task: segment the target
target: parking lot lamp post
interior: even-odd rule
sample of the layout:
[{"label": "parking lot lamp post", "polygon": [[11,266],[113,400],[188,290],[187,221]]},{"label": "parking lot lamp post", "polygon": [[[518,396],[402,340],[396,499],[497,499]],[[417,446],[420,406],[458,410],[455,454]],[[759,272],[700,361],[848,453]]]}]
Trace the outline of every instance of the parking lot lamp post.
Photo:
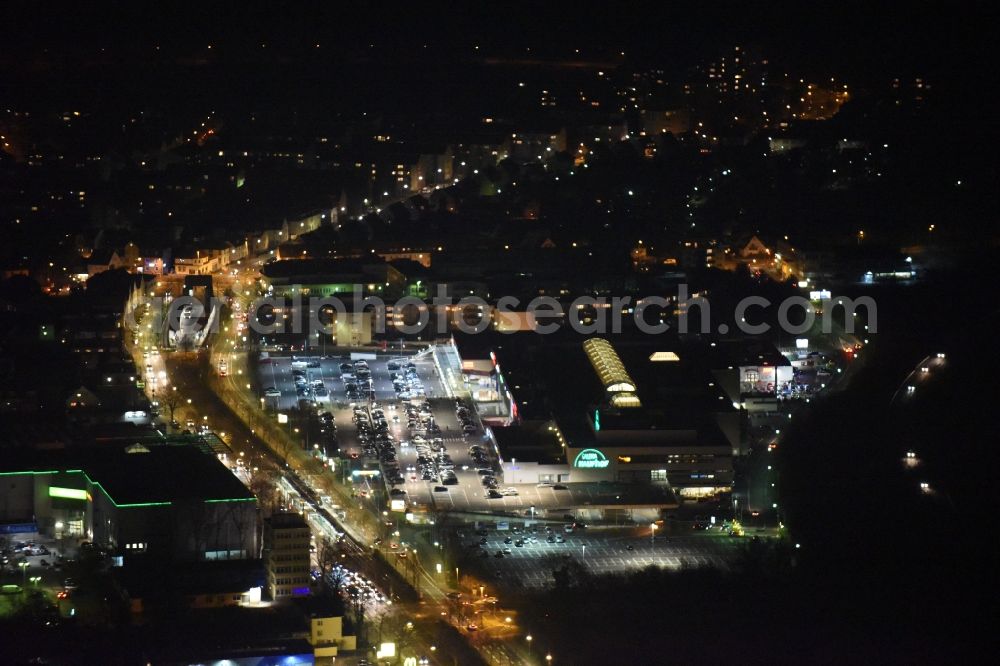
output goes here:
[{"label": "parking lot lamp post", "polygon": [[63,551],[63,541],[64,533],[63,531],[65,526],[62,521],[57,521],[54,526],[55,528],[55,535],[57,542],[58,550],[58,554],[61,555]]},{"label": "parking lot lamp post", "polygon": [[529,633],[526,637],[529,657],[531,654],[531,648],[533,637]]},{"label": "parking lot lamp post", "polygon": [[651,544],[655,543],[654,542],[655,536],[655,533],[657,526],[655,522],[650,524],[651,530],[650,534]]},{"label": "parking lot lamp post", "polygon": [[22,570],[22,585],[26,585],[27,579],[26,573],[28,568],[31,565],[25,561],[19,563],[19,566]]}]

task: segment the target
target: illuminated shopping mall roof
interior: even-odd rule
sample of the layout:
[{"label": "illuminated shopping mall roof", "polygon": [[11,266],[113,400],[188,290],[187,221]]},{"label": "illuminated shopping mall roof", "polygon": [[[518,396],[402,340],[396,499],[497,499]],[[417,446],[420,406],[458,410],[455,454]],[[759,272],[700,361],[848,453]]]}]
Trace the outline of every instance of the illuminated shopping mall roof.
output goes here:
[{"label": "illuminated shopping mall roof", "polygon": [[583,343],[584,349],[593,367],[606,391],[612,394],[629,394],[628,398],[616,395],[612,397],[612,403],[619,397],[617,406],[641,407],[638,397],[634,395],[636,388],[634,380],[628,375],[620,358],[608,341],[598,338],[592,338]]},{"label": "illuminated shopping mall roof", "polygon": [[617,393],[612,396],[611,401],[612,406],[620,408],[624,408],[641,407],[641,403],[637,395],[633,393]]}]

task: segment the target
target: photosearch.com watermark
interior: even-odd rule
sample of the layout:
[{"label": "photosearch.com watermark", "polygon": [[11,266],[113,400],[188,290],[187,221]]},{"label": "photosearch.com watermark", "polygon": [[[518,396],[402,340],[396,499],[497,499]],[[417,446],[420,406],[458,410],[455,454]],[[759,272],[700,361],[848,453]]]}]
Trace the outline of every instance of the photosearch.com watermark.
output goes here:
[{"label": "photosearch.com watermark", "polygon": [[[843,313],[838,330],[853,335],[861,312],[866,333],[877,333],[877,305],[873,298],[838,296],[815,301],[794,294],[776,303],[762,296],[749,296],[739,300],[728,319],[713,318],[712,304],[706,296],[691,293],[687,285],[681,284],[674,295],[596,297],[582,295],[568,302],[549,296],[539,296],[525,302],[515,296],[502,296],[492,302],[475,295],[453,298],[442,285],[431,300],[408,295],[389,302],[378,296],[364,293],[364,285],[355,285],[350,296],[303,296],[301,288],[292,289],[289,296],[268,296],[255,299],[245,309],[247,328],[257,334],[333,334],[338,321],[362,325],[368,316],[373,334],[382,334],[392,330],[408,336],[426,332],[433,321],[438,332],[456,329],[472,335],[492,329],[503,334],[527,330],[540,334],[552,334],[566,326],[581,334],[620,334],[629,324],[644,334],[659,335],[675,329],[680,334],[729,334],[737,331],[749,335],[764,335],[776,326],[785,334],[802,335],[814,330],[818,317],[821,333],[833,332],[837,312]],[[214,297],[207,303],[193,296],[182,296],[168,300],[158,297],[147,300],[157,318],[157,327],[192,335],[218,332],[222,300]],[[135,331],[139,328],[134,312],[125,312],[126,324]]]}]

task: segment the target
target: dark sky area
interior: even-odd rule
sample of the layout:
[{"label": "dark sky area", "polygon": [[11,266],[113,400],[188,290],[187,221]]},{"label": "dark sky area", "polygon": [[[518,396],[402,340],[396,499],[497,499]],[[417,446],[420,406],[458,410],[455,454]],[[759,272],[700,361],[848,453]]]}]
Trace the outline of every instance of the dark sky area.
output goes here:
[{"label": "dark sky area", "polygon": [[[885,90],[891,80],[922,78],[937,89],[946,108],[941,114],[965,126],[991,126],[984,94],[996,80],[993,39],[988,30],[996,21],[995,5],[940,3],[780,3],[762,2],[686,3],[423,3],[402,5],[331,2],[304,4],[249,2],[209,5],[192,2],[105,4],[18,3],[7,6],[0,49],[0,89],[5,105],[23,109],[167,109],[189,104],[200,113],[207,108],[332,108],[408,114],[453,99],[455,104],[503,110],[504,99],[487,99],[505,86],[485,82],[481,65],[486,59],[579,60],[617,63],[634,72],[658,67],[673,84],[685,81],[695,66],[710,62],[739,45],[770,61],[770,71],[821,82],[832,76],[856,90]],[[505,69],[505,75],[518,77],[521,68],[518,63]]]},{"label": "dark sky area", "polygon": [[537,54],[564,55],[579,47],[586,56],[625,50],[628,56],[665,64],[691,64],[737,42],[756,47],[779,61],[794,62],[818,75],[829,72],[861,79],[898,73],[929,76],[937,72],[986,72],[991,49],[986,27],[995,22],[996,5],[943,3],[827,3],[817,4],[756,2],[696,3],[490,3],[379,5],[327,2],[294,9],[283,3],[248,2],[206,6],[200,3],[129,3],[114,9],[86,3],[67,9],[55,3],[20,3],[9,8],[2,49],[5,62],[37,55],[40,50],[77,55],[101,47],[120,53],[143,51],[153,44],[181,52],[197,51],[209,43],[235,51],[255,48],[264,41],[272,48],[293,50],[318,42],[333,50],[354,51],[372,43],[399,48],[399,58],[414,57],[405,49],[427,43],[433,47],[464,50],[477,43],[488,53],[521,52],[528,46]]}]

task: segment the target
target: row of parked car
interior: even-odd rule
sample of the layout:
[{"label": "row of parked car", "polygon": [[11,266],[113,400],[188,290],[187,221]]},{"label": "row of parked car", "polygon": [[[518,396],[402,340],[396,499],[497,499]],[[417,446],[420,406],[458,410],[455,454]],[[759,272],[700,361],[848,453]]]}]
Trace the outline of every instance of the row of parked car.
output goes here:
[{"label": "row of parked car", "polygon": [[359,406],[354,409],[354,419],[364,455],[367,459],[377,459],[381,463],[386,482],[391,485],[398,485],[405,482],[402,474],[399,469],[394,439],[389,430],[388,422],[382,409],[376,406],[371,409],[370,414],[367,408]]},{"label": "row of parked car", "polygon": [[411,362],[407,362],[403,364],[391,361],[387,364],[394,389],[398,398],[405,400],[426,397],[426,392],[422,382],[419,377],[415,363]]},{"label": "row of parked car", "polygon": [[[401,442],[401,446],[414,446],[417,456],[417,465],[408,467],[406,471],[410,476],[411,480],[416,480],[417,476],[424,481],[433,481],[439,478],[443,469],[454,469],[452,464],[449,468],[450,458],[438,458],[439,454],[446,454],[440,427],[434,422],[431,406],[425,402],[418,404],[408,401],[404,403],[410,440]],[[440,462],[444,467],[439,467]]]},{"label": "row of parked car", "polygon": [[296,394],[301,399],[315,398],[318,400],[329,400],[330,393],[321,379],[317,378],[310,380],[306,370],[297,369],[293,369],[293,378],[296,388]]},{"label": "row of parked car", "polygon": [[435,422],[431,408],[428,403],[424,402],[419,405],[411,403],[407,403],[405,409],[407,421],[407,427],[411,437],[416,436],[428,436],[433,437],[440,436],[442,431],[439,425]]},{"label": "row of parked car", "polygon": [[477,428],[472,417],[471,411],[467,404],[462,399],[456,399],[456,415],[462,427],[463,432],[466,434],[471,434],[476,432]]},{"label": "row of parked car", "polygon": [[417,455],[416,466],[408,466],[407,471],[411,480],[435,481],[439,479],[442,473],[452,470],[450,457],[448,457],[444,445],[436,438],[431,444],[425,440],[415,444]]},{"label": "row of parked car", "polygon": [[374,386],[370,369],[366,360],[357,360],[350,363],[341,363],[340,368],[345,389],[345,396],[350,401],[375,400]]},{"label": "row of parked car", "polygon": [[318,427],[321,445],[327,453],[334,451],[339,451],[339,444],[334,416],[330,411],[322,411],[317,416],[319,422]]}]

